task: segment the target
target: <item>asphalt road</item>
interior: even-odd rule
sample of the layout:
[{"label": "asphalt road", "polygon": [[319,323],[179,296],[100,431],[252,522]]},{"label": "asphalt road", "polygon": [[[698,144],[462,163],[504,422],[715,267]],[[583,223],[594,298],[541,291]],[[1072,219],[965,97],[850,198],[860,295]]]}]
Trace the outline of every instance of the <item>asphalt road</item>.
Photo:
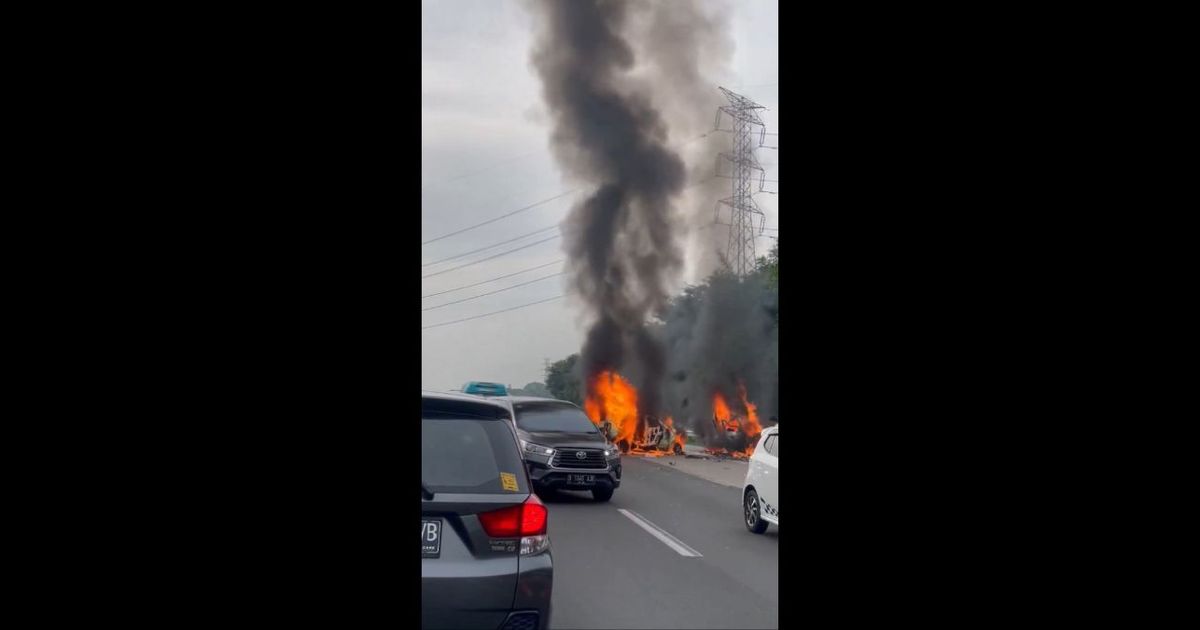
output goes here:
[{"label": "asphalt road", "polygon": [[[543,498],[549,509],[549,527],[555,571],[553,591],[551,627],[557,630],[596,628],[778,628],[778,528],[772,525],[764,535],[753,535],[743,526],[739,489],[718,484],[634,457],[625,457],[622,484],[608,503],[593,503],[589,493],[565,492]],[[661,533],[657,537],[638,524],[638,518]]]}]

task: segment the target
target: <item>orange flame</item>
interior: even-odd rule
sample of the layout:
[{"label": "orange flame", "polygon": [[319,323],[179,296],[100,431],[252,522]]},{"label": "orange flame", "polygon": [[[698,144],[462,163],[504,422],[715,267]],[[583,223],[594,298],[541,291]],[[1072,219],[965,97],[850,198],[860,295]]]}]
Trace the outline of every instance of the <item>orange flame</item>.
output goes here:
[{"label": "orange flame", "polygon": [[747,412],[746,422],[744,425],[744,430],[749,438],[756,438],[763,431],[756,412],[757,406],[749,401],[747,398],[746,390],[743,384],[739,382],[738,388],[740,397]]},{"label": "orange flame", "polygon": [[734,420],[730,409],[723,395],[719,391],[713,395],[713,404],[714,422],[719,430],[732,431],[736,431],[738,427],[736,420]]},{"label": "orange flame", "polygon": [[[614,435],[610,434],[612,443],[621,444],[631,454],[659,457],[682,451],[684,436],[675,432],[672,417],[663,419],[662,426],[671,431],[674,437],[668,451],[658,450],[662,447],[657,441],[661,435],[656,428],[654,434],[647,431],[653,419],[647,417],[643,423],[638,422],[638,396],[636,388],[620,375],[611,371],[605,371],[598,374],[589,381],[587,394],[583,405],[585,413],[592,422],[603,429],[605,420],[612,425]],[[655,444],[641,444],[647,439],[657,440]]]},{"label": "orange flame", "polygon": [[682,431],[675,429],[672,416],[667,416],[664,421],[665,426],[669,428],[674,433],[674,437],[671,449],[673,452],[680,453],[684,453],[684,447],[686,443],[686,439]]},{"label": "orange flame", "polygon": [[599,427],[605,419],[611,423],[616,431],[614,442],[626,441],[632,445],[637,425],[637,391],[628,381],[615,372],[605,371],[596,375],[590,382],[584,404],[585,414]]},{"label": "orange flame", "polygon": [[719,391],[713,394],[713,409],[714,423],[719,431],[735,432],[741,431],[749,443],[743,451],[732,451],[722,448],[708,449],[711,454],[730,456],[739,459],[744,459],[752,455],[755,449],[754,444],[761,433],[762,429],[757,413],[757,406],[748,400],[746,390],[743,383],[739,382],[738,387],[738,392],[745,414],[733,414],[724,396]]}]

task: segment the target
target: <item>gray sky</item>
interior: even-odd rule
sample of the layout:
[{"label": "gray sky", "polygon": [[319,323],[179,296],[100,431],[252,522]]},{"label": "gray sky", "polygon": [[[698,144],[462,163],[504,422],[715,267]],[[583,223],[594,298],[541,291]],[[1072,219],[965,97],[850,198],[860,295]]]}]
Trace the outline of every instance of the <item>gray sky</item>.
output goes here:
[{"label": "gray sky", "polygon": [[[421,233],[423,242],[569,191],[551,154],[538,81],[528,64],[533,24],[518,0],[422,0],[422,150]],[[586,326],[578,306],[567,298],[422,331],[422,389],[453,390],[469,380],[490,380],[518,386],[543,379],[544,359],[555,361],[579,350]],[[481,227],[421,246],[424,264],[496,244],[545,228],[551,229],[471,255],[422,267],[422,296],[480,282],[564,258],[561,238],[530,245],[559,234],[557,227],[579,195],[575,193]],[[764,104],[768,132],[778,132],[777,0],[737,0],[731,30],[737,47],[722,85]],[[566,293],[565,276],[557,276],[492,295],[421,312],[424,327],[507,309]],[[481,285],[422,299],[422,308],[430,308],[562,272],[561,262]],[[769,180],[778,180],[778,151],[758,151]],[[776,195],[759,195],[756,199],[767,216],[766,226],[776,226]],[[446,270],[525,245],[525,249],[456,270]],[[764,236],[757,245],[764,252],[773,242]],[[767,183],[767,190],[779,190],[777,183]],[[698,280],[693,270],[684,281]]]}]

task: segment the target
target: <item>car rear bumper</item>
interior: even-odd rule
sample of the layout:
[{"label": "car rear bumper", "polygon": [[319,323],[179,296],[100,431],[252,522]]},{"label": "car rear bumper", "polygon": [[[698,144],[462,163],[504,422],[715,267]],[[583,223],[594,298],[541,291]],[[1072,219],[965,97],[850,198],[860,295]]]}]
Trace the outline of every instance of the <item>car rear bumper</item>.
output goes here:
[{"label": "car rear bumper", "polygon": [[[552,550],[537,555],[520,557],[518,583],[512,612],[503,626],[521,630],[546,630],[550,623],[553,571]],[[536,625],[528,617],[528,613],[537,613]]]},{"label": "car rear bumper", "polygon": [[[426,630],[470,630],[474,629],[547,630],[550,622],[553,579],[553,549],[531,556],[510,556],[484,561],[475,560],[459,563],[452,567],[439,566],[435,572],[432,559],[423,559],[422,576],[422,608],[421,629]],[[495,596],[496,589],[506,583],[505,595]],[[489,571],[497,571],[496,575],[488,575]],[[508,567],[501,566],[510,562]]]}]

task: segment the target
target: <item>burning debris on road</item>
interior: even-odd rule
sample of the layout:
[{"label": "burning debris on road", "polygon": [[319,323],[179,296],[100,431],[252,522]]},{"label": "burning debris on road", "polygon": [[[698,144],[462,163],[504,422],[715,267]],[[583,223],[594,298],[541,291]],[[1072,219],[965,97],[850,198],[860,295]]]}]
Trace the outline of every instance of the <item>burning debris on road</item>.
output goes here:
[{"label": "burning debris on road", "polygon": [[[619,374],[607,370],[589,381],[588,393],[584,403],[585,414],[601,429],[607,438],[627,454],[656,457],[684,454],[687,435],[685,428],[676,427],[673,416],[665,416],[660,420],[652,415],[638,415],[638,393],[635,387]],[[715,393],[712,400],[712,421],[717,430],[706,442],[708,454],[744,459],[753,454],[755,443],[762,429],[758,419],[756,406],[747,399],[744,387],[739,386],[739,395],[743,413],[733,413],[721,392]]]}]

